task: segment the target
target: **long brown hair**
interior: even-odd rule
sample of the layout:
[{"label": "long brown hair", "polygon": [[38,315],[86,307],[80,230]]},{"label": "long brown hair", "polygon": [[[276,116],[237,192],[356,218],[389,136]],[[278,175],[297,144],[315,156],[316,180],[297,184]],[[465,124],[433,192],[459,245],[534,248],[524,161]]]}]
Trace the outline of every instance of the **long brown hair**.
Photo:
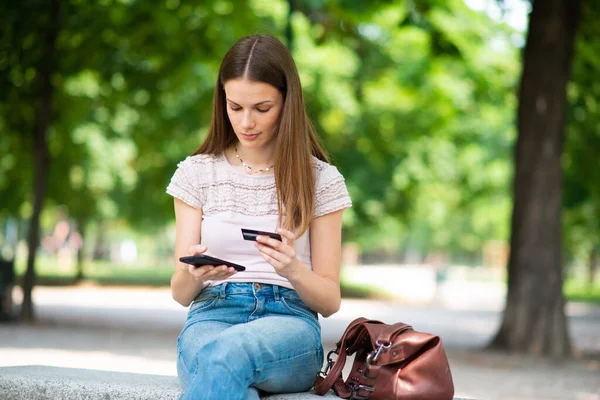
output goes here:
[{"label": "long brown hair", "polygon": [[[221,64],[214,94],[213,105],[212,123],[205,141],[193,154],[219,154],[236,142],[237,139],[227,115],[224,85],[228,80],[242,78],[272,85],[279,90],[283,98],[283,107],[279,120],[279,126],[276,136],[276,145],[274,163],[274,171],[278,205],[279,225],[289,230],[298,230],[298,236],[302,235],[310,225],[314,211],[316,182],[311,155],[328,163],[328,157],[322,148],[306,113],[301,84],[295,63],[290,53],[283,43],[274,37],[267,35],[243,37],[232,46],[225,56]],[[285,211],[285,219],[282,218]]]}]

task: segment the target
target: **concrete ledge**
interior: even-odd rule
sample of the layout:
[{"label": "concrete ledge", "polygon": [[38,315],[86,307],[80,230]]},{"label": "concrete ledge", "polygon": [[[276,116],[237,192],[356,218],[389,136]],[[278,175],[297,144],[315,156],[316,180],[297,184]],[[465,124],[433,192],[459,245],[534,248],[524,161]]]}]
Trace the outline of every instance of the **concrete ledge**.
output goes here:
[{"label": "concrete ledge", "polygon": [[[128,373],[31,365],[33,366],[0,367],[0,392],[2,400],[54,400],[58,399],[83,400],[174,400],[179,398],[181,391],[176,377],[168,376]],[[340,399],[332,393],[322,397],[309,392],[307,393],[279,394],[262,397],[266,400],[299,400]],[[457,398],[453,400],[467,400]]]},{"label": "concrete ledge", "polygon": [[103,371],[43,366],[0,367],[0,391],[3,399],[12,400],[49,400],[53,399],[92,400],[133,399],[137,400],[156,399],[178,399],[180,391],[176,377]]},{"label": "concrete ledge", "polygon": [[[0,367],[0,399],[5,400],[54,400],[58,399],[83,400],[174,400],[179,398],[181,391],[176,377],[168,376],[128,373],[32,365],[34,366]],[[338,398],[331,393],[324,397],[311,393],[293,393],[287,394],[270,395],[263,398],[270,400],[313,400],[327,398]]]}]

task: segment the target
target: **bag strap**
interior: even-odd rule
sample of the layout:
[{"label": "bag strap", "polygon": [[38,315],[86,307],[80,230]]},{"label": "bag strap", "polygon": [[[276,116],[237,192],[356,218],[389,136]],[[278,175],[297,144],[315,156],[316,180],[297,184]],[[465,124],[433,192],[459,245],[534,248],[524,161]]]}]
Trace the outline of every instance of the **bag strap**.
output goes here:
[{"label": "bag strap", "polygon": [[[336,348],[334,351],[338,356],[328,374],[329,360],[325,372],[321,372],[317,377],[314,386],[315,392],[320,395],[324,395],[333,387],[338,396],[344,398],[349,398],[351,394],[343,381],[342,371],[345,365],[347,357],[346,344],[349,339],[356,339],[356,337],[365,337],[359,333],[365,330],[365,325],[369,323],[378,324],[382,324],[382,321],[371,320],[361,317],[351,322],[345,331],[340,341],[336,344]],[[356,341],[352,343],[355,345]]]},{"label": "bag strap", "polygon": [[365,374],[369,379],[374,380],[378,377],[381,367],[378,363],[377,359],[380,351],[384,348],[389,348],[392,344],[392,336],[401,334],[407,331],[411,331],[413,330],[412,326],[402,323],[396,323],[392,325],[387,325],[383,327],[383,331],[379,326],[378,333],[373,327],[365,326],[372,338],[376,338],[375,342],[378,346],[367,358],[366,369]]},{"label": "bag strap", "polygon": [[392,325],[388,325],[383,327],[383,329],[379,329],[379,332],[375,333],[374,330],[369,330],[371,337],[375,339],[375,343],[390,343],[393,336],[399,335],[406,331],[413,330],[412,326],[400,322]]},{"label": "bag strap", "polygon": [[[343,383],[343,378],[341,373],[345,364],[347,356],[345,349],[346,342],[349,336],[354,334],[367,319],[362,317],[356,319],[350,323],[343,334],[341,339],[336,344],[336,349],[332,351],[338,355],[332,367],[329,358],[331,352],[328,356],[327,364],[325,371],[320,373],[317,376],[314,386],[315,392],[320,395],[324,395],[326,393],[334,386],[338,387],[345,386]],[[332,369],[327,373],[327,372],[330,367]]]}]

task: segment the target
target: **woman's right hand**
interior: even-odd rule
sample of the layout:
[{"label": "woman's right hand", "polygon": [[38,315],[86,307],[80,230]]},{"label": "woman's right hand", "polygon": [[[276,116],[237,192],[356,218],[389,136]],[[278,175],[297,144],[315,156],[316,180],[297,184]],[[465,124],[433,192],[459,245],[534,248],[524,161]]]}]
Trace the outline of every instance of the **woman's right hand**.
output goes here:
[{"label": "woman's right hand", "polygon": [[[211,280],[219,281],[224,280],[232,276],[237,272],[234,268],[223,265],[215,267],[210,265],[198,266],[183,264],[181,269],[187,270],[196,280],[204,282]],[[207,246],[199,244],[190,246],[188,253],[188,255],[197,255],[206,252]]]}]

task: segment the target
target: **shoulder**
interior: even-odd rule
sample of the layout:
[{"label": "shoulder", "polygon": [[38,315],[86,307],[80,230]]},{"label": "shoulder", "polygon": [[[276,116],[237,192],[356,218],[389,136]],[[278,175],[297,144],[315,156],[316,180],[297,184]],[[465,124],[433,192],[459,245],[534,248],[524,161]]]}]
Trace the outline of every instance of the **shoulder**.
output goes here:
[{"label": "shoulder", "polygon": [[188,204],[196,208],[202,208],[206,201],[206,189],[210,184],[213,179],[214,173],[214,168],[218,161],[218,156],[203,154],[197,154],[199,155],[189,156],[182,161],[178,163],[177,168],[167,188],[167,193],[182,200]]},{"label": "shoulder", "polygon": [[318,171],[321,171],[330,168],[335,168],[334,166],[326,162],[321,160],[318,158],[314,156],[312,156],[311,155],[314,168]]},{"label": "shoulder", "polygon": [[336,211],[345,209],[351,207],[352,203],[348,193],[344,178],[335,166],[313,157],[313,163],[316,174],[316,179],[315,202],[314,217],[318,217]]},{"label": "shoulder", "polygon": [[219,156],[211,154],[196,154],[198,155],[189,156],[179,163],[178,166],[180,168],[204,168],[214,166],[219,160]]},{"label": "shoulder", "polygon": [[185,174],[198,180],[205,180],[210,176],[214,175],[214,172],[222,158],[222,156],[210,154],[196,154],[198,155],[189,156],[178,164],[178,170],[182,171]]},{"label": "shoulder", "polygon": [[337,182],[344,182],[344,178],[335,166],[328,163],[317,158],[313,156],[313,167],[315,170],[316,182],[317,190],[321,189],[328,184],[331,184]]},{"label": "shoulder", "polygon": [[183,185],[188,184],[194,187],[202,187],[210,184],[215,178],[216,173],[215,172],[221,158],[217,155],[207,154],[199,154],[197,155],[189,156],[177,164],[177,168],[171,182],[177,184]]}]

